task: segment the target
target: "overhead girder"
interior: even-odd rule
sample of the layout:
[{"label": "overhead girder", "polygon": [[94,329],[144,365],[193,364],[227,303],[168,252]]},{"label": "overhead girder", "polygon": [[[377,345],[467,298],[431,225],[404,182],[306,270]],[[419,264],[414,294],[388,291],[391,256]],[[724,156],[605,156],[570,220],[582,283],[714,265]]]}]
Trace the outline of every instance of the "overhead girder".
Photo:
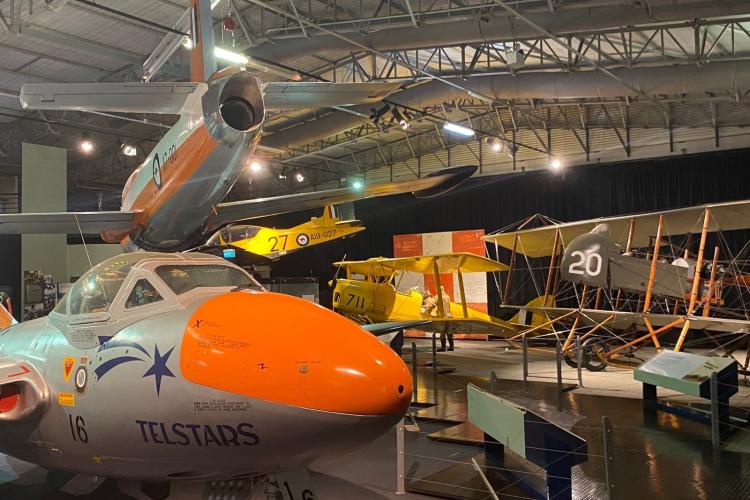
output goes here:
[{"label": "overhead girder", "polygon": [[[477,76],[461,83],[473,91],[490,96],[499,101],[518,99],[600,99],[628,97],[637,97],[636,93],[597,71],[590,70],[573,73],[522,73],[515,76],[507,75],[481,77]],[[654,97],[666,95],[725,95],[742,98],[750,89],[750,62],[736,63],[715,63],[699,67],[689,66],[662,67],[612,70],[615,74],[645,95]],[[369,121],[359,115],[336,111],[311,123],[303,123],[264,137],[264,144],[276,148],[295,148],[347,130]],[[388,101],[418,109],[467,98],[467,94],[436,80],[395,93],[388,97]],[[371,105],[352,107],[355,112],[368,114]]]},{"label": "overhead girder", "polygon": [[[499,11],[485,16],[469,16],[465,19],[440,19],[432,23],[425,21],[417,28],[410,24],[404,27],[388,29],[385,25],[378,30],[363,34],[356,32],[344,34],[345,39],[329,34],[309,29],[307,38],[303,34],[272,37],[269,41],[248,49],[247,54],[275,62],[287,62],[299,58],[303,54],[353,50],[353,45],[347,39],[378,51],[407,50],[425,47],[435,47],[537,38],[539,33],[531,27]],[[650,0],[647,7],[637,4],[582,7],[576,4],[564,4],[553,13],[548,10],[528,13],[529,19],[549,31],[558,35],[572,34],[621,27],[625,21],[629,25],[646,25],[654,23],[750,14],[750,2],[743,0]],[[482,4],[483,9],[492,8],[491,4]]]}]

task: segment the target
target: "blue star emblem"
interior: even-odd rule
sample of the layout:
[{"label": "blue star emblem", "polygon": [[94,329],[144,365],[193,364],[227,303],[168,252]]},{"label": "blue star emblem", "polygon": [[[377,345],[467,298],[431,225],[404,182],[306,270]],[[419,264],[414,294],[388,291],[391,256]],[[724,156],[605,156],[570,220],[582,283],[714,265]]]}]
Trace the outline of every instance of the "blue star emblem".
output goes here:
[{"label": "blue star emblem", "polygon": [[142,377],[154,376],[156,385],[157,395],[159,397],[162,377],[166,376],[171,377],[176,377],[167,366],[169,358],[174,349],[174,347],[167,352],[162,356],[159,351],[158,346],[155,345],[154,363]]}]

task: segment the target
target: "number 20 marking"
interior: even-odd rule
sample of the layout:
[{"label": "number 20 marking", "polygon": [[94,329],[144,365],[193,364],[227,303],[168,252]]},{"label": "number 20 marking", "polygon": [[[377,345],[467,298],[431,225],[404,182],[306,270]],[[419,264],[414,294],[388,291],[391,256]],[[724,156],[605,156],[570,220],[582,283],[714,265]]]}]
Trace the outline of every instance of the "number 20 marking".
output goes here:
[{"label": "number 20 marking", "polygon": [[585,275],[594,277],[599,275],[602,269],[602,257],[596,253],[590,253],[587,255],[580,251],[575,251],[571,253],[571,257],[580,259],[570,264],[568,271],[572,274]]}]

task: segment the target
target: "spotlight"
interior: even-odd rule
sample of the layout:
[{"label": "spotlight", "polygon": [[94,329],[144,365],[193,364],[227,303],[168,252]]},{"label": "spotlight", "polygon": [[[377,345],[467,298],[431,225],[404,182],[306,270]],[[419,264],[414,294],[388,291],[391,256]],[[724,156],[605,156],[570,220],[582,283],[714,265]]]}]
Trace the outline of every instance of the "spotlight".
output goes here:
[{"label": "spotlight", "polygon": [[352,184],[353,189],[358,191],[362,189],[363,185],[362,181],[358,180],[355,180]]},{"label": "spotlight", "polygon": [[257,161],[253,161],[250,165],[250,170],[254,173],[258,173],[263,169],[263,165]]},{"label": "spotlight", "polygon": [[192,38],[187,35],[183,37],[182,46],[189,50],[192,50],[194,46]]},{"label": "spotlight", "polygon": [[408,129],[409,125],[409,123],[405,117],[401,114],[397,108],[394,108],[392,112],[393,117],[398,123],[400,127],[404,130]]},{"label": "spotlight", "polygon": [[249,59],[245,56],[239,53],[230,51],[219,47],[214,47],[214,55],[218,58],[234,64],[245,65],[249,62]]},{"label": "spotlight", "polygon": [[90,139],[88,132],[83,132],[81,135],[80,149],[85,153],[89,153],[93,151],[94,147]]},{"label": "spotlight", "polygon": [[470,136],[474,136],[475,132],[471,129],[457,124],[452,122],[445,122],[444,127],[445,130],[461,135],[469,137]]},{"label": "spotlight", "polygon": [[499,139],[491,137],[488,137],[486,142],[491,148],[494,152],[500,152],[502,151],[504,146],[503,142]]},{"label": "spotlight", "polygon": [[562,169],[563,165],[560,159],[558,158],[553,158],[550,162],[549,167],[554,171],[559,171]]},{"label": "spotlight", "polygon": [[286,180],[287,178],[287,176],[283,174],[279,174],[278,177],[281,180]]},{"label": "spotlight", "polygon": [[135,146],[127,144],[123,144],[121,149],[123,154],[123,155],[127,156],[132,157],[136,156],[137,152],[137,150]]},{"label": "spotlight", "polygon": [[297,173],[295,177],[296,181],[300,183],[304,181],[305,177],[302,173]]}]

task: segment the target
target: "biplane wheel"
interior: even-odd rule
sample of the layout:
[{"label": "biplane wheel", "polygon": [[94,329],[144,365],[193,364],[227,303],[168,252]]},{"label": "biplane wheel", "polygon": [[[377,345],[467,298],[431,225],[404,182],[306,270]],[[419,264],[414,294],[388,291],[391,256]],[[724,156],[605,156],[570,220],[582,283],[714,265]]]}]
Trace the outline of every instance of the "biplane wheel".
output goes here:
[{"label": "biplane wheel", "polygon": [[[577,357],[573,355],[567,354],[563,354],[563,358],[566,364],[572,368],[576,369],[578,368]],[[584,352],[584,356],[583,364],[585,367],[585,360],[586,356]]]},{"label": "biplane wheel", "polygon": [[610,350],[610,347],[606,341],[601,341],[597,339],[591,338],[584,342],[583,347],[585,349],[583,359],[583,364],[586,369],[592,372],[597,372],[605,370],[608,363],[600,354],[605,353]]}]

